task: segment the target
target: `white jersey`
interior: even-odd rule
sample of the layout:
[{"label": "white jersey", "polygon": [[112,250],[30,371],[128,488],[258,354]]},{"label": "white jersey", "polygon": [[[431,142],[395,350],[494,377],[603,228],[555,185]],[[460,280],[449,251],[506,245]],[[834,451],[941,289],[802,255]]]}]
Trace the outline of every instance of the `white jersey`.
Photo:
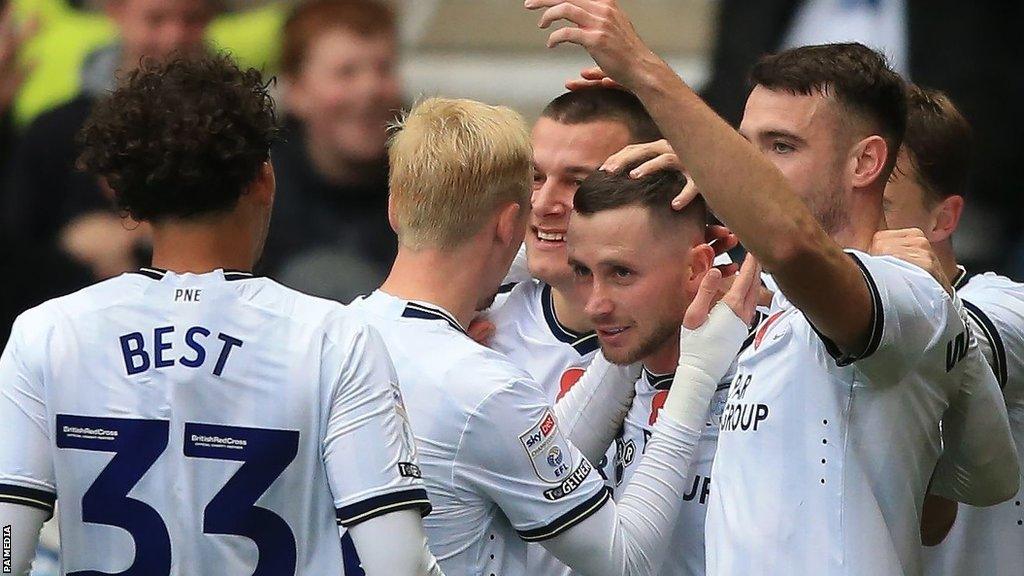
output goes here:
[{"label": "white jersey", "polygon": [[411,436],[400,405],[396,377],[379,334],[339,304],[307,296],[247,273],[217,271],[196,275],[147,269],[108,280],[32,309],[18,318],[0,364],[0,500],[50,509],[58,496],[63,570],[69,572],[144,574],[148,576],[219,574],[229,576],[338,574],[343,563],[337,525],[350,526],[396,509],[430,507],[413,458]]},{"label": "white jersey", "polygon": [[[974,276],[969,282],[963,283],[963,274],[954,285],[966,310],[972,330],[1003,388],[1011,429],[1020,460],[1024,462],[1024,285],[991,273]],[[1024,487],[1014,498],[997,505],[981,508],[960,504],[954,526],[940,545],[924,549],[925,574],[940,576],[978,575],[993,576],[1019,576],[1024,570]]]},{"label": "white jersey", "polygon": [[[595,332],[578,333],[559,323],[555,312],[551,286],[538,280],[528,279],[507,287],[507,295],[498,301],[487,315],[496,328],[490,343],[492,348],[506,355],[516,366],[527,371],[544,390],[549,402],[554,404],[579,380],[599,349],[599,343]],[[527,548],[527,562],[529,573],[550,576],[569,574],[572,570],[538,543],[528,543]],[[599,470],[605,466],[603,461],[598,463]]]},{"label": "white jersey", "polygon": [[804,315],[777,292],[770,316],[757,329],[753,343],[741,353],[721,419],[718,449],[713,468],[707,528],[708,575],[804,574],[895,576],[920,574],[920,520],[923,497],[940,453],[939,421],[972,365],[964,357],[983,362],[980,354],[966,355],[969,335],[956,305],[940,285],[920,268],[889,257],[874,257],[851,251],[869,286],[874,316],[869,343],[860,357],[841,357],[837,348],[817,333]]},{"label": "white jersey", "polygon": [[528,373],[512,364],[503,354],[475,343],[449,312],[430,304],[404,300],[378,291],[352,304],[367,313],[367,318],[381,333],[393,358],[416,438],[419,462],[434,511],[424,522],[430,548],[448,575],[500,574],[504,576],[530,575],[526,565],[525,541],[540,541],[556,536],[590,516],[611,499],[599,475],[577,449],[562,435],[547,395]]},{"label": "white jersey", "polygon": [[561,324],[558,320],[555,313],[551,286],[536,280],[529,280],[514,285],[506,297],[488,313],[488,317],[495,324],[496,330],[489,346],[504,354],[517,366],[527,371],[545,391],[550,403],[555,403],[577,382],[591,362],[599,349],[599,343],[595,332],[577,333]]},{"label": "white jersey", "polygon": [[[705,572],[705,522],[711,483],[711,474],[718,438],[718,423],[723,410],[729,386],[728,375],[713,395],[709,415],[689,469],[690,474],[689,487],[683,497],[684,501],[669,544],[671,551],[659,573],[664,576],[703,576]],[[667,397],[675,374],[653,374],[645,368],[635,385],[636,395],[625,420],[622,433],[609,453],[608,459],[612,464],[609,473],[617,488],[629,482],[644,452],[660,410]]]}]

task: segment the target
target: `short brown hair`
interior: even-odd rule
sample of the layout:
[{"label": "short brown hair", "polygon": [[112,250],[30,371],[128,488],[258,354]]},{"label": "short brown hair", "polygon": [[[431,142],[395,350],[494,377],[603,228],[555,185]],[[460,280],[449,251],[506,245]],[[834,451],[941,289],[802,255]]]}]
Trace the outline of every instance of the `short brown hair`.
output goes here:
[{"label": "short brown hair", "polygon": [[571,91],[561,95],[548,104],[542,112],[542,116],[563,124],[572,125],[601,121],[615,121],[624,124],[630,133],[631,144],[644,143],[662,139],[662,134],[640,100],[634,94],[621,90],[608,88],[596,87]]},{"label": "short brown hair", "polygon": [[816,93],[831,97],[848,110],[869,121],[887,143],[889,153],[881,182],[885,183],[895,164],[898,150],[904,135],[907,119],[907,106],[903,79],[891,69],[883,55],[859,43],[837,43],[794,48],[777,54],[764,56],[754,67],[751,73],[751,82],[771,90],[783,90],[794,94],[809,95]]},{"label": "short brown hair", "polygon": [[362,36],[371,36],[379,34],[394,35],[396,28],[395,14],[390,6],[377,0],[310,0],[300,4],[291,12],[284,25],[281,61],[281,71],[287,76],[294,76],[300,73],[309,48],[319,35],[327,31],[338,29],[345,29]]},{"label": "short brown hair", "polygon": [[531,148],[529,132],[521,116],[509,108],[462,99],[431,98],[418,103],[399,124],[389,144],[391,207],[401,245],[415,250],[427,247],[447,249],[457,246],[477,233],[503,204],[518,203],[523,214],[528,212],[531,188]]},{"label": "short brown hair", "polygon": [[653,219],[664,224],[673,224],[693,221],[702,230],[707,224],[707,210],[703,198],[698,196],[683,210],[672,209],[671,202],[687,183],[687,177],[677,170],[663,170],[638,178],[631,177],[628,173],[644,162],[639,161],[630,164],[615,172],[597,170],[587,177],[580,185],[574,197],[573,206],[574,211],[586,217],[601,212],[631,206],[641,206],[647,209]]},{"label": "short brown hair", "polygon": [[947,95],[938,90],[911,85],[907,89],[908,121],[902,148],[917,173],[919,184],[927,191],[933,203],[954,195],[965,196],[969,174],[972,151],[972,130],[970,124]]}]

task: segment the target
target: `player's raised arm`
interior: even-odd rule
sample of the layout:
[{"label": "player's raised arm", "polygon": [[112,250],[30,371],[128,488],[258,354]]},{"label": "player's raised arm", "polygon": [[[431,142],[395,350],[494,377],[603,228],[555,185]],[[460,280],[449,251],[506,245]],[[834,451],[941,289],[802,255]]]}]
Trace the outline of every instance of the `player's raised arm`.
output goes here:
[{"label": "player's raised arm", "polygon": [[[847,355],[860,355],[870,343],[873,312],[871,294],[860,268],[828,236],[800,199],[794,194],[783,175],[698,97],[672,70],[641,41],[627,17],[613,0],[526,0],[527,9],[545,9],[539,24],[544,27],[563,19],[572,25],[552,32],[547,44],[576,43],[587,49],[606,75],[640,97],[696,183],[712,209],[774,276],[787,297],[808,316],[815,326]],[[879,166],[865,170],[879,170],[885,159],[875,159]],[[592,77],[601,78],[601,71],[590,71]]]}]

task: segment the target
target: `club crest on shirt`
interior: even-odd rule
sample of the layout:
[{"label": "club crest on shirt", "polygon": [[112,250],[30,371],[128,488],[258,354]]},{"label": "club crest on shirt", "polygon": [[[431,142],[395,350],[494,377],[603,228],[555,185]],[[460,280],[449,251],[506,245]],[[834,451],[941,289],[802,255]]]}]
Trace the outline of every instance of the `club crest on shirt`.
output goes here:
[{"label": "club crest on shirt", "polygon": [[573,467],[572,457],[567,443],[557,426],[556,419],[551,411],[547,410],[537,424],[518,437],[529,458],[538,477],[542,480],[549,483],[561,483]]}]

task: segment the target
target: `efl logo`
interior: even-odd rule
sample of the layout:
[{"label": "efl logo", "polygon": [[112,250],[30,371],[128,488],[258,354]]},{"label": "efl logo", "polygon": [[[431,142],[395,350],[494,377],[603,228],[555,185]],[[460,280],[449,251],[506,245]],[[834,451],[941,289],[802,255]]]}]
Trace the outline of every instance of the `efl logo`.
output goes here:
[{"label": "efl logo", "polygon": [[2,538],[2,572],[5,574],[9,574],[13,572],[12,549],[12,525],[6,525],[3,527]]}]

